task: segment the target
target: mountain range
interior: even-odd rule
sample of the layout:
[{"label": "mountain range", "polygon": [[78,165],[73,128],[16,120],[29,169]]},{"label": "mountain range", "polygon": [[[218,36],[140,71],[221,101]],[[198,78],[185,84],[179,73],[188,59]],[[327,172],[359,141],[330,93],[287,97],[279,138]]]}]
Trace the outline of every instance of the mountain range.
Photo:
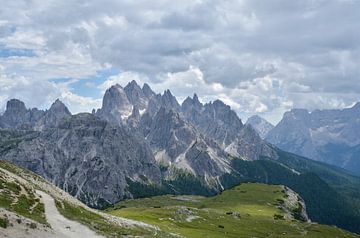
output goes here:
[{"label": "mountain range", "polygon": [[[230,107],[219,100],[203,104],[199,100],[196,94],[185,99],[180,105],[169,89],[158,95],[145,83],[141,88],[134,80],[124,87],[117,84],[106,90],[101,108],[88,113],[80,113],[73,116],[61,101],[56,100],[48,110],[27,109],[23,102],[13,99],[8,102],[4,114],[0,116],[0,159],[7,160],[36,173],[60,188],[92,207],[103,208],[127,198],[136,198],[167,194],[184,194],[213,195],[242,182],[259,182],[285,185],[299,193],[307,205],[310,219],[327,224],[335,225],[353,231],[360,232],[357,225],[360,220],[359,200],[360,188],[360,179],[347,174],[346,171],[320,163],[315,163],[305,158],[284,152],[262,138],[271,126],[263,122],[258,123],[259,127],[252,126],[249,120],[245,125]],[[267,133],[267,138],[279,125]],[[310,185],[311,189],[303,189]],[[327,201],[319,203],[319,199]]]},{"label": "mountain range", "polygon": [[360,175],[360,103],[356,103],[353,107],[340,110],[317,110],[310,112],[304,109],[294,109],[285,113],[282,119],[273,129],[269,131],[265,137],[267,141],[284,150],[288,151],[319,161],[335,165],[348,170],[355,174]]}]

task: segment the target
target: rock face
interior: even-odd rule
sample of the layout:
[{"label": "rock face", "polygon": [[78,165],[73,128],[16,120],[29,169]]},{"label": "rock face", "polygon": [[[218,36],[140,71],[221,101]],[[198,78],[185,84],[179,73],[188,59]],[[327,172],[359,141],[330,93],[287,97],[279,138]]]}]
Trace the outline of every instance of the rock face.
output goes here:
[{"label": "rock face", "polygon": [[229,144],[236,139],[243,127],[243,124],[234,111],[232,111],[230,107],[226,105],[221,101],[219,100],[203,105],[198,101],[197,95],[194,95],[193,99],[189,99],[185,100],[182,106],[182,111],[186,118],[197,127],[199,131],[208,137],[212,138],[220,145],[224,147]]},{"label": "rock face", "polygon": [[111,122],[117,123],[121,123],[125,121],[131,115],[133,107],[129,100],[125,91],[120,85],[117,84],[106,90],[103,100],[102,107],[99,111],[98,109],[97,115],[102,118]]},{"label": "rock face", "polygon": [[142,138],[136,137],[124,127],[120,127],[107,122],[91,114],[84,113],[73,116],[61,122],[57,127],[28,135],[26,140],[19,143],[16,150],[10,150],[1,154],[0,158],[14,162],[23,167],[30,169],[91,206],[96,207],[116,202],[123,198],[132,196],[126,189],[127,178],[137,181],[144,177],[155,183],[160,183],[160,171],[150,149]]},{"label": "rock face", "polygon": [[275,159],[277,155],[273,147],[261,139],[255,130],[249,125],[245,125],[231,108],[219,100],[203,105],[195,93],[192,98],[188,97],[181,106],[169,90],[165,90],[163,94],[155,94],[146,83],[142,88],[133,80],[124,88],[119,85],[115,85],[106,90],[101,108],[89,114],[71,115],[68,109],[58,99],[48,111],[30,110],[26,109],[24,103],[17,100],[9,101],[7,109],[0,121],[3,128],[18,128],[29,124],[29,128],[16,135],[16,141],[8,137],[0,138],[0,158],[12,161],[37,173],[92,206],[99,206],[132,196],[130,185],[141,183],[145,186],[165,184],[178,175],[184,173],[199,180],[199,184],[213,190],[218,190],[222,188],[220,177],[233,171],[231,164],[232,156],[247,160],[256,160],[264,156]]},{"label": "rock face", "polygon": [[28,109],[26,108],[23,102],[17,99],[12,99],[7,102],[6,110],[2,116],[0,116],[0,128],[11,129],[36,130],[41,130],[48,127],[55,127],[63,118],[67,118],[71,116],[71,114],[67,107],[58,99],[54,102],[49,110],[45,111],[36,109],[38,108]]},{"label": "rock face", "polygon": [[[148,100],[152,97],[152,93],[148,91],[146,94],[144,92],[136,82],[137,81],[131,81],[124,89],[124,90],[129,101],[132,105],[137,107],[139,111],[140,110],[143,110],[147,108]],[[151,90],[150,87],[145,90],[146,91],[147,90]]]},{"label": "rock face", "polygon": [[302,109],[294,109],[284,114],[283,118],[275,128],[268,133],[266,139],[270,142],[282,149],[301,155],[317,160],[336,165],[349,170],[360,175],[360,155],[359,151],[360,145],[360,103],[357,104],[351,108],[340,110],[316,110],[312,112]]},{"label": "rock face", "polygon": [[262,139],[265,139],[267,134],[274,128],[274,126],[263,118],[257,115],[255,115],[249,118],[248,119],[246,123],[247,125],[251,125],[256,131]]},{"label": "rock face", "polygon": [[225,153],[212,140],[207,140],[190,124],[181,118],[181,116],[176,112],[172,110],[166,110],[163,106],[155,116],[152,122],[149,132],[146,136],[147,140],[154,152],[157,161],[170,167],[170,170],[173,167],[186,170],[198,176],[208,176],[215,177],[230,171],[229,162]]},{"label": "rock face", "polygon": [[277,158],[276,154],[270,146],[260,138],[256,131],[248,126],[244,126],[242,122],[234,111],[230,107],[219,100],[203,105],[199,102],[197,95],[195,94],[192,99],[188,98],[182,103],[182,112],[189,121],[194,124],[199,131],[207,137],[212,139],[226,152],[230,155],[235,157],[239,157],[246,160],[255,160],[260,158],[260,156],[264,156],[272,158]]},{"label": "rock face", "polygon": [[71,117],[71,114],[67,107],[58,99],[51,105],[51,106],[49,110],[45,112],[43,118],[42,116],[38,122],[37,122],[35,127],[40,130],[46,128],[52,127],[56,127],[61,120],[64,119]]}]

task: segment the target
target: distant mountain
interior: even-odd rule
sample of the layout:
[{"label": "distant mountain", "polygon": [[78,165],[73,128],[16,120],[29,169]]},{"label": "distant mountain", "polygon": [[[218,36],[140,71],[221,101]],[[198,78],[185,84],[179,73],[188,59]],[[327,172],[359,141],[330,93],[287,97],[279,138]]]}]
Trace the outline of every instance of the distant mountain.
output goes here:
[{"label": "distant mountain", "polygon": [[283,118],[274,129],[270,131],[266,137],[266,140],[282,149],[320,161],[339,166],[360,175],[360,103],[358,103],[351,108],[340,110],[317,110],[310,112],[304,109],[294,109],[284,114]]},{"label": "distant mountain", "polygon": [[71,114],[67,107],[58,99],[51,105],[50,109],[45,111],[36,109],[38,108],[28,109],[26,108],[24,102],[17,99],[12,99],[7,102],[6,109],[4,113],[0,118],[0,128],[11,129],[20,129],[37,130],[41,130],[45,128],[54,127],[63,119],[68,118],[72,115]]},{"label": "distant mountain", "polygon": [[[106,90],[101,108],[91,113],[70,114],[69,110],[57,99],[49,110],[27,109],[24,103],[15,99],[8,102],[7,109],[0,118],[0,159],[11,161],[40,175],[92,207],[105,207],[125,198],[136,198],[167,194],[184,194],[213,195],[242,182],[256,182],[284,184],[301,194],[309,207],[309,216],[316,221],[335,225],[359,232],[356,228],[360,217],[357,207],[360,183],[356,178],[349,177],[343,170],[329,168],[325,165],[308,163],[306,159],[299,159],[294,155],[283,152],[261,138],[254,127],[248,123],[244,125],[239,117],[230,107],[219,100],[203,104],[196,95],[189,97],[180,105],[169,89],[157,95],[146,83],[141,88],[134,80],[124,87],[116,84]],[[291,127],[299,127],[306,139],[307,112],[299,111],[305,118],[292,122]],[[326,203],[318,203],[319,199],[326,200],[329,195],[333,198]],[[337,208],[337,213],[333,213],[332,207]],[[306,190],[310,185],[312,193]],[[345,208],[343,212],[338,211],[341,207]],[[296,134],[294,139],[301,139]],[[315,181],[313,185],[308,181]]]},{"label": "distant mountain", "polygon": [[267,135],[274,127],[274,125],[273,125],[263,118],[257,115],[256,115],[249,117],[246,123],[247,124],[252,126],[256,131],[262,139],[265,139]]},{"label": "distant mountain", "polygon": [[239,157],[245,160],[257,160],[261,156],[267,156],[272,158],[276,158],[276,154],[268,144],[260,138],[256,131],[252,128],[248,126],[244,126],[241,120],[237,115],[230,107],[219,100],[208,103],[204,105],[200,103],[196,94],[192,98],[188,97],[183,103],[181,108],[183,116],[190,122],[204,135],[213,139],[226,152],[231,156],[235,157]]}]

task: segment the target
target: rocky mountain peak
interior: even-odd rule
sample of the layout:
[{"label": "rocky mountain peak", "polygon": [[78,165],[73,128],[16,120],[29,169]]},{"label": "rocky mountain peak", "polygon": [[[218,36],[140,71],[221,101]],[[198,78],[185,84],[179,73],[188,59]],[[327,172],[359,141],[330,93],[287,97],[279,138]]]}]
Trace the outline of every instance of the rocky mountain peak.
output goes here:
[{"label": "rocky mountain peak", "polygon": [[16,128],[23,125],[24,124],[29,124],[30,122],[29,116],[30,118],[29,112],[26,108],[24,102],[21,101],[17,99],[12,99],[7,102],[6,109],[4,113],[0,118],[0,127],[5,128]]},{"label": "rocky mountain peak", "polygon": [[21,101],[17,99],[12,99],[7,102],[5,114],[8,113],[17,113],[15,114],[22,113],[26,113],[27,110],[25,106],[24,102]]},{"label": "rocky mountain peak", "polygon": [[183,102],[181,106],[182,111],[186,116],[190,117],[194,117],[195,112],[196,113],[199,113],[203,107],[203,105],[199,100],[196,94],[194,94],[193,98],[189,97],[186,98]]},{"label": "rocky mountain peak", "polygon": [[269,132],[274,128],[274,126],[263,118],[257,115],[253,115],[255,116],[252,116],[247,120],[246,125],[251,125],[257,132],[262,139],[264,139]]},{"label": "rocky mountain peak", "polygon": [[230,109],[230,106],[227,105],[222,101],[218,99],[214,101],[213,104],[215,107],[225,107],[229,109]]},{"label": "rocky mountain peak", "polygon": [[125,88],[127,87],[134,88],[139,88],[141,87],[137,84],[136,80],[131,80],[133,81],[129,82]]},{"label": "rocky mountain peak", "polygon": [[71,115],[70,111],[69,110],[65,105],[63,102],[58,99],[56,99],[56,100],[51,106],[49,110],[51,112],[58,113],[62,113],[67,115]]},{"label": "rocky mountain peak", "polygon": [[176,98],[172,94],[170,91],[171,90],[165,90],[162,96],[161,97],[161,103],[164,107],[173,109],[177,111],[179,111],[180,106]]},{"label": "rocky mountain peak", "polygon": [[134,80],[127,84],[127,85],[124,89],[128,99],[132,105],[136,106],[141,110],[146,108],[148,103],[148,99],[146,95],[145,95],[143,91],[140,87],[136,82],[135,80]]},{"label": "rocky mountain peak", "polygon": [[196,93],[193,95],[192,101],[193,99],[193,104],[195,107],[195,108],[199,109],[203,107],[203,104],[200,102],[198,97]]},{"label": "rocky mountain peak", "polygon": [[215,100],[214,102],[206,104],[205,109],[209,115],[212,115],[213,119],[220,121],[228,126],[233,128],[240,129],[244,126],[243,125],[240,118],[237,116],[236,112],[232,110],[230,106],[226,105],[225,103],[220,100]]},{"label": "rocky mountain peak", "polygon": [[104,96],[102,104],[102,108],[99,110],[98,115],[103,118],[105,118],[111,121],[116,122],[120,122],[130,116],[132,112],[132,105],[129,100],[125,91],[119,84],[116,84],[107,89]]},{"label": "rocky mountain peak", "polygon": [[155,96],[155,92],[153,92],[153,91],[147,83],[146,82],[143,86],[142,90],[144,94],[147,98],[151,98],[151,97]]},{"label": "rocky mountain peak", "polygon": [[125,92],[137,92],[141,91],[141,93],[143,93],[142,90],[135,80],[133,80],[127,84],[124,88]]}]

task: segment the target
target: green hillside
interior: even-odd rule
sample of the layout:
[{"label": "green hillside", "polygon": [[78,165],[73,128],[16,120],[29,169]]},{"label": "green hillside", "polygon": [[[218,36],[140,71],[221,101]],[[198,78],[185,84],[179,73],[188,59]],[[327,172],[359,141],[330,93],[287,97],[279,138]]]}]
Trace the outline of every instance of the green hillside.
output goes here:
[{"label": "green hillside", "polygon": [[[66,193],[35,174],[25,169],[20,168],[15,165],[5,161],[0,160],[0,237],[10,237],[17,238],[28,237],[59,237],[59,233],[55,236],[52,229],[57,229],[49,224],[45,213],[44,204],[41,196],[35,192],[38,190],[50,195],[56,202],[56,206],[61,215],[73,221],[79,222],[100,235],[113,238],[124,237],[172,237],[172,236],[159,230],[155,227],[150,226],[146,224],[111,216],[100,211],[91,209]],[[23,229],[24,233],[19,232]]]},{"label": "green hillside", "polygon": [[286,218],[290,215],[294,215],[300,209],[297,204],[293,209],[287,210],[285,206],[288,196],[283,187],[285,186],[245,183],[212,197],[192,196],[181,196],[167,195],[148,198],[122,201],[106,211],[113,215],[134,219],[158,226],[161,230],[166,231],[186,237],[323,237],[358,237],[355,235],[334,227],[299,221],[292,218]]},{"label": "green hillside", "polygon": [[357,190],[360,186],[358,182],[358,178],[347,174],[340,170],[327,165],[315,162],[282,151],[277,161],[271,160],[246,161],[238,159],[232,159],[232,166],[235,170],[233,173],[222,176],[221,180],[225,188],[230,188],[244,182],[260,182],[268,184],[282,184],[289,187],[298,193],[306,201],[308,215],[312,220],[323,224],[334,225],[358,233],[360,232],[360,216]]}]

